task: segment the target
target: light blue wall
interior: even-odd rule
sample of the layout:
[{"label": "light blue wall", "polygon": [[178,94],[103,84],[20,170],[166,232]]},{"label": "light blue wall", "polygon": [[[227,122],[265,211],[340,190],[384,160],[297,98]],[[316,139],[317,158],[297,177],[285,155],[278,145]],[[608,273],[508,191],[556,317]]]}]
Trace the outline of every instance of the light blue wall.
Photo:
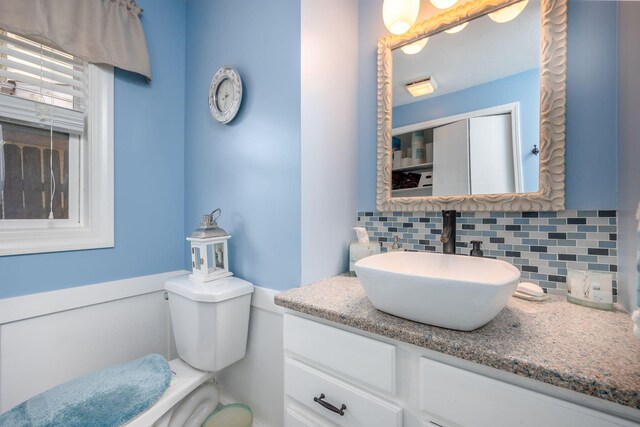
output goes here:
[{"label": "light blue wall", "polygon": [[416,102],[395,107],[392,112],[393,128],[461,114],[515,102],[519,102],[521,156],[523,168],[524,192],[538,192],[538,157],[531,153],[534,144],[539,145],[539,130],[540,82],[539,69],[533,69],[480,85]]},{"label": "light blue wall", "polygon": [[[616,209],[617,174],[616,23],[617,2],[570,0],[568,14],[567,126],[566,137],[566,209]],[[376,40],[387,33],[381,18],[382,1],[360,0],[359,5],[359,147],[358,184],[359,188],[358,211],[370,211],[375,209],[376,157],[376,69]]]},{"label": "light blue wall", "polygon": [[615,209],[617,205],[617,9],[617,1],[592,1],[570,0],[569,7],[567,44],[568,42],[567,110],[566,148],[567,154],[567,209]]},{"label": "light blue wall", "polygon": [[[300,246],[301,242],[300,99],[300,2],[293,0],[271,2],[259,0],[190,0],[187,4],[186,101],[186,211],[185,222],[187,231],[194,230],[203,214],[219,207],[223,212],[218,224],[230,233],[230,269],[238,276],[261,286],[277,289],[285,289],[300,284],[301,269]],[[217,69],[230,64],[238,69],[244,84],[243,102],[237,117],[230,124],[222,125],[212,119],[208,110],[207,95],[210,80]],[[191,264],[183,257],[184,266]]]},{"label": "light blue wall", "polygon": [[115,77],[115,247],[111,249],[0,257],[0,298],[22,295],[180,269],[184,266],[183,240],[184,235],[184,89],[185,2],[181,0],[138,0],[139,5],[145,9],[142,19],[151,58],[153,82],[148,85],[141,76],[117,70]]}]

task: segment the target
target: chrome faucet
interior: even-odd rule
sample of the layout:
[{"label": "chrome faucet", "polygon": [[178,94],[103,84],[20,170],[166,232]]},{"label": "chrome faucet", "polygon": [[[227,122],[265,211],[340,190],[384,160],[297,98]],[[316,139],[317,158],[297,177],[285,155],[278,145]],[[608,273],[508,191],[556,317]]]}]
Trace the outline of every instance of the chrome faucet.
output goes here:
[{"label": "chrome faucet", "polygon": [[443,220],[442,236],[441,234],[440,240],[443,244],[443,254],[456,254],[456,210],[447,210],[442,212]]}]

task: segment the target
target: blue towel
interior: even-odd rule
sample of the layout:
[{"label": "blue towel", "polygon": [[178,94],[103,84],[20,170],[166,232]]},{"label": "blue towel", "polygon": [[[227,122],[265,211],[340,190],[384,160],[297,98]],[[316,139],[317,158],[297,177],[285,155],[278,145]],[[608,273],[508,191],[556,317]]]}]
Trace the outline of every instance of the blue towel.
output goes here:
[{"label": "blue towel", "polygon": [[84,376],[52,388],[22,403],[0,416],[0,427],[39,427],[44,426],[85,427],[120,426],[136,417],[156,403],[169,386],[171,379],[171,371],[168,363],[161,355],[151,354],[140,359],[107,368]]}]

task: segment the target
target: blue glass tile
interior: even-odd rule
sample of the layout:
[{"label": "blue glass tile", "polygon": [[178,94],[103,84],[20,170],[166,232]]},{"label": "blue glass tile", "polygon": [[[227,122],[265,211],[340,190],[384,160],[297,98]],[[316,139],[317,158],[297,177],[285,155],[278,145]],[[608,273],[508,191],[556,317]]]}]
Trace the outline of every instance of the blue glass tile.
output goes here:
[{"label": "blue glass tile", "polygon": [[520,258],[517,258],[513,259],[513,264],[518,265],[529,265],[529,261],[528,259]]},{"label": "blue glass tile", "polygon": [[513,233],[514,237],[521,238],[527,238],[530,236],[529,232],[525,232],[521,231],[519,232],[515,232]]},{"label": "blue glass tile", "polygon": [[597,256],[591,255],[579,255],[578,254],[577,259],[579,262],[597,262],[598,258]]},{"label": "blue glass tile", "polygon": [[513,247],[511,244],[498,244],[498,249],[507,251],[511,251]]},{"label": "blue glass tile", "polygon": [[589,210],[590,211],[583,211],[579,210],[578,212],[577,210],[577,216],[580,217],[596,217],[598,216],[598,212]]},{"label": "blue glass tile", "polygon": [[549,212],[545,211],[543,212],[539,212],[539,217],[544,218],[555,218],[557,217],[557,213],[555,212]]},{"label": "blue glass tile", "polygon": [[597,232],[597,226],[587,225],[578,225],[577,227],[577,231],[580,232]]},{"label": "blue glass tile", "polygon": [[553,232],[557,231],[557,226],[553,225],[540,225],[539,227],[539,231],[544,232]]},{"label": "blue glass tile", "polygon": [[504,231],[505,230],[505,226],[503,225],[492,225],[494,224],[490,225],[490,230],[500,231]]},{"label": "blue glass tile", "polygon": [[536,225],[522,225],[521,228],[522,231],[527,231],[529,232],[534,231],[532,232],[538,231],[538,226]]},{"label": "blue glass tile", "polygon": [[608,264],[601,264],[593,263],[589,263],[588,266],[588,270],[600,271],[604,271],[608,272],[609,271],[609,267]]},{"label": "blue glass tile", "polygon": [[528,245],[538,245],[538,239],[523,239],[522,242],[523,244]]},{"label": "blue glass tile", "polygon": [[549,267],[554,268],[566,268],[566,262],[560,261],[550,261],[549,263]]},{"label": "blue glass tile", "polygon": [[566,225],[566,218],[553,218],[549,219],[549,224],[556,225]]},{"label": "blue glass tile", "polygon": [[541,260],[550,260],[548,261],[556,260],[557,258],[557,254],[549,253],[541,253],[540,252],[539,257]]},{"label": "blue glass tile", "polygon": [[495,237],[497,236],[497,232],[495,231],[482,231],[482,236],[491,237]]},{"label": "blue glass tile", "polygon": [[616,242],[614,241],[600,241],[597,245],[601,248],[616,248]]},{"label": "blue glass tile", "polygon": [[557,246],[558,242],[557,240],[544,239],[540,239],[539,242],[540,245],[551,246]]},{"label": "blue glass tile", "polygon": [[569,232],[567,235],[568,239],[578,239],[582,240],[586,239],[586,233]]},{"label": "blue glass tile", "polygon": [[514,224],[528,224],[530,223],[529,218],[515,218],[513,221]]},{"label": "blue glass tile", "polygon": [[608,225],[610,226],[598,226],[598,231],[601,232],[615,232],[617,231],[617,227],[616,226],[612,226]]},{"label": "blue glass tile", "polygon": [[577,242],[574,240],[558,240],[557,243],[558,246],[562,246],[573,247],[577,246]]},{"label": "blue glass tile", "polygon": [[505,215],[505,213],[503,212],[490,212],[490,217],[493,218],[503,218]]}]

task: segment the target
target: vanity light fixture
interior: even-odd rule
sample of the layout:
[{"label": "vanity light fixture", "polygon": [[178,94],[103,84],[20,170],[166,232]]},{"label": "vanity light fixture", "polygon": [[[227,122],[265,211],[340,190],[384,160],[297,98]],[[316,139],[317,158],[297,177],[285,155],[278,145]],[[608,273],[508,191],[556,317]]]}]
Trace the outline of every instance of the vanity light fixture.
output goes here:
[{"label": "vanity light fixture", "polygon": [[414,97],[424,96],[433,93],[437,89],[437,85],[433,77],[430,77],[425,79],[405,84],[405,87],[410,94]]},{"label": "vanity light fixture", "polygon": [[488,14],[490,19],[497,23],[505,23],[510,21],[514,19],[524,10],[527,5],[529,0],[524,0],[514,4],[498,10],[494,12]]},{"label": "vanity light fixture", "polygon": [[427,44],[429,37],[424,38],[416,41],[410,44],[401,47],[401,50],[406,54],[411,55],[419,53],[425,46]]},{"label": "vanity light fixture", "polygon": [[451,7],[457,3],[457,0],[430,0],[430,1],[433,5],[434,6],[439,9],[446,9]]},{"label": "vanity light fixture", "polygon": [[453,27],[447,30],[444,31],[449,34],[453,34],[457,33],[461,31],[467,26],[469,22],[465,22],[461,24]]},{"label": "vanity light fixture", "polygon": [[416,21],[418,17],[420,5],[420,0],[384,0],[383,5],[383,20],[385,25],[390,32],[395,35],[406,33]]}]

